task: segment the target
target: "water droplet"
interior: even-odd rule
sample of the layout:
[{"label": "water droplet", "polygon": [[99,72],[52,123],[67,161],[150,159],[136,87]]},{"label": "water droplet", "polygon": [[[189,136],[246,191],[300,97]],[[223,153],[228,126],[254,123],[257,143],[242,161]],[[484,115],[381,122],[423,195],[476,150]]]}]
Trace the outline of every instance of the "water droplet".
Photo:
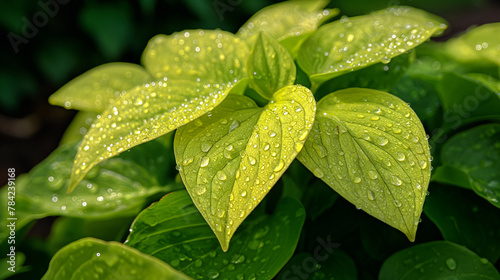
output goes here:
[{"label": "water droplet", "polygon": [[202,185],[198,185],[196,188],[196,193],[199,195],[201,195],[205,193],[206,191],[206,187]]},{"label": "water droplet", "polygon": [[354,178],[353,182],[356,183],[360,183],[361,182],[361,178],[359,177],[355,177],[357,178]]},{"label": "water droplet", "polygon": [[269,133],[269,137],[273,138],[274,136],[275,138],[276,134],[274,131],[270,131]]},{"label": "water droplet", "polygon": [[232,151],[233,150],[233,146],[232,145],[228,145],[226,148],[227,151]]},{"label": "water droplet", "polygon": [[212,144],[207,142],[203,142],[201,145],[201,148],[202,152],[206,152],[205,153],[209,151],[211,149],[212,145]]},{"label": "water droplet", "polygon": [[399,186],[403,183],[402,182],[400,178],[396,176],[392,176],[391,181],[392,184],[395,185]]},{"label": "water droplet", "polygon": [[208,157],[204,157],[201,159],[200,166],[201,167],[205,167],[209,164],[210,158]]},{"label": "water droplet", "polygon": [[446,261],[446,266],[451,270],[455,270],[457,268],[457,264],[455,260],[456,259],[450,258],[449,257]]},{"label": "water droplet", "polygon": [[404,161],[405,159],[406,158],[404,153],[397,153],[397,155],[396,159],[399,161]]},{"label": "water droplet", "polygon": [[270,147],[269,143],[264,143],[264,148],[263,146],[264,151],[268,151]]},{"label": "water droplet", "polygon": [[374,195],[373,191],[369,190],[367,190],[367,198],[371,201],[375,200],[375,193]]},{"label": "water droplet", "polygon": [[256,159],[254,157],[250,156],[248,157],[248,161],[251,165],[255,165],[256,163]]},{"label": "water droplet", "polygon": [[280,159],[278,163],[273,170],[274,172],[278,172],[282,170],[284,166],[284,164],[285,164],[283,160]]},{"label": "water droplet", "polygon": [[243,263],[245,260],[245,256],[241,254],[236,254],[232,256],[231,261],[232,263],[236,264]]},{"label": "water droplet", "polygon": [[427,165],[427,161],[425,160],[423,160],[419,162],[419,164],[421,168],[422,169],[426,169]]},{"label": "water droplet", "polygon": [[242,197],[244,197],[248,194],[247,193],[246,191],[242,191],[241,194]]},{"label": "water droplet", "polygon": [[207,271],[207,277],[210,279],[214,279],[218,278],[220,274],[219,273],[218,271],[212,268]]},{"label": "water droplet", "polygon": [[223,181],[227,179],[227,176],[225,172],[221,170],[222,171],[218,171],[217,176],[219,180]]},{"label": "water droplet", "polygon": [[372,170],[371,169],[368,173],[369,177],[374,180],[378,178],[378,176],[376,172]]},{"label": "water droplet", "polygon": [[386,146],[384,145],[388,144],[389,140],[387,138],[383,137],[378,137],[377,142],[380,146]]},{"label": "water droplet", "polygon": [[327,156],[326,150],[323,146],[316,144],[314,144],[313,147],[317,154],[320,158],[323,158]]},{"label": "water droplet", "polygon": [[322,178],[324,175],[323,171],[319,168],[316,168],[313,173],[314,173],[315,176],[319,178]]},{"label": "water droplet", "polygon": [[235,129],[239,127],[240,124],[239,121],[235,120],[231,123],[229,130],[229,132],[231,132]]},{"label": "water droplet", "polygon": [[203,261],[201,259],[197,259],[194,263],[195,267],[201,267],[203,265]]},{"label": "water droplet", "polygon": [[186,158],[185,160],[184,158],[183,165],[186,166],[192,163],[193,162],[193,158]]}]

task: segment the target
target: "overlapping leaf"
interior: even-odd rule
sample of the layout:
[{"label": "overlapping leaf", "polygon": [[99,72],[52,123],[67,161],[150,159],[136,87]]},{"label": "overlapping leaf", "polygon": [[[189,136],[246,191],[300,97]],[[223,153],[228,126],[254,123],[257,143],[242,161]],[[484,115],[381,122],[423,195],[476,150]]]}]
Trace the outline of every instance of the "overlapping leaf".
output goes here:
[{"label": "overlapping leaf", "polygon": [[353,88],[335,92],[323,98],[319,103],[314,125],[302,151],[297,157],[305,166],[342,196],[360,209],[403,232],[411,241],[415,240],[415,235],[430,176],[430,154],[425,132],[417,116],[405,102],[388,93],[367,89]]},{"label": "overlapping leaf", "polygon": [[326,6],[329,1],[321,0],[317,1],[297,0],[294,0],[272,5],[261,10],[251,17],[240,29],[236,34],[245,39],[251,46],[256,41],[259,33],[262,32],[269,34],[271,37],[280,42],[293,54],[305,38],[318,28],[322,23],[338,14],[338,9],[331,9],[319,10]]},{"label": "overlapping leaf", "polygon": [[274,93],[285,86],[292,85],[295,80],[296,72],[296,68],[292,58],[286,49],[269,36],[261,32],[248,59],[247,67],[249,75],[249,86],[258,92],[262,96],[267,99],[271,99]]},{"label": "overlapping leaf", "polygon": [[435,241],[417,245],[407,249],[398,252],[387,259],[382,266],[378,279],[383,280],[402,279],[400,280],[433,279],[439,280],[452,279],[487,279],[496,280],[500,279],[500,275],[493,265],[489,263],[487,259],[481,258],[473,252],[462,246],[446,241]]},{"label": "overlapping leaf", "polygon": [[440,182],[447,183],[453,182],[454,178],[449,178],[456,173],[444,173],[439,170],[443,169],[448,170],[450,167],[467,179],[459,185],[468,187],[497,207],[500,207],[500,175],[497,170],[500,170],[500,124],[489,124],[476,127],[458,134],[446,142],[441,152],[441,160],[443,165],[436,170],[439,176],[433,177],[433,180]]},{"label": "overlapping leaf", "polygon": [[118,100],[109,105],[85,136],[76,157],[70,182],[69,191],[73,190],[77,183],[98,163],[133,147],[161,136],[195,119],[216,107],[227,95],[229,91],[245,74],[244,62],[248,54],[248,47],[240,39],[229,33],[221,31],[204,31],[200,30],[174,34],[170,36],[159,35],[152,39],[144,53],[143,58],[146,69],[158,80],[129,90]]},{"label": "overlapping leaf", "polygon": [[144,254],[132,248],[116,242],[104,242],[100,240],[92,238],[85,238],[67,245],[56,254],[51,261],[48,270],[41,280],[66,279],[93,279],[120,280],[134,278],[138,278],[156,280],[170,279],[175,280],[187,280],[191,279],[182,273],[174,269],[165,263],[153,257]]},{"label": "overlapping leaf", "polygon": [[177,269],[197,279],[251,279],[255,277],[262,279],[271,279],[285,264],[292,255],[296,247],[305,218],[305,212],[299,201],[291,198],[285,198],[280,201],[272,215],[265,214],[264,207],[260,207],[240,229],[235,235],[230,249],[226,253],[222,250],[212,231],[198,211],[186,191],[178,191],[168,195],[142,212],[136,219],[131,228],[131,233],[128,238],[126,244],[139,250],[163,260]]},{"label": "overlapping leaf", "polygon": [[217,236],[224,250],[227,250],[231,237],[240,224],[259,203],[287,168],[301,149],[312,125],[316,106],[312,93],[306,88],[301,86],[288,86],[275,93],[269,104],[262,108],[257,107],[254,102],[245,96],[231,95],[219,106],[210,113],[179,129],[176,134],[174,142],[174,149],[181,176],[195,204]]},{"label": "overlapping leaf", "polygon": [[345,17],[337,21],[324,25],[301,45],[297,59],[300,66],[310,77],[313,83],[317,85],[336,76],[379,62],[388,63],[390,59],[411,49],[424,42],[434,34],[441,32],[446,26],[441,19],[417,9],[402,6],[390,8],[367,15],[350,18]]},{"label": "overlapping leaf", "polygon": [[65,108],[100,113],[106,108],[108,104],[119,98],[126,91],[136,86],[145,84],[149,82],[153,79],[144,68],[138,65],[127,63],[108,63],[94,68],[88,71],[74,79],[50,96],[49,102],[54,105],[64,106]]}]

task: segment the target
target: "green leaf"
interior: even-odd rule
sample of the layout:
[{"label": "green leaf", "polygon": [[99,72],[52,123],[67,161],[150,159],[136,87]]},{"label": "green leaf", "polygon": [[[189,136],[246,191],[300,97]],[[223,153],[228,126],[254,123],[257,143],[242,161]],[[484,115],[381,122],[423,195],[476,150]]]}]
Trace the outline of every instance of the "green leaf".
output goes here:
[{"label": "green leaf", "polygon": [[[11,267],[10,261],[10,257],[2,258],[0,261],[0,280],[8,279],[17,274],[19,274],[30,270],[30,268],[26,266],[23,266],[24,263],[26,259],[26,255],[21,252],[16,252],[15,255],[15,271],[13,272],[8,269]],[[6,254],[7,254],[11,253],[8,250]]]},{"label": "green leaf", "polygon": [[261,32],[248,59],[247,67],[247,71],[249,74],[249,86],[266,99],[271,99],[274,93],[283,87],[293,84],[295,80],[296,68],[292,58],[286,49],[269,36]]},{"label": "green leaf", "polygon": [[206,223],[193,203],[187,192],[179,191],[167,195],[163,199],[141,212],[131,227],[131,233],[126,244],[143,252],[159,258],[181,271],[197,279],[250,279],[255,276],[261,279],[271,279],[282,268],[292,255],[296,247],[305,218],[305,212],[299,201],[291,198],[285,198],[280,201],[272,215],[266,215],[263,207],[259,207],[255,212],[234,236],[231,248],[227,252],[223,252],[211,229]]},{"label": "green leaf", "polygon": [[468,189],[472,190],[469,180],[468,174],[463,171],[452,166],[446,165],[442,165],[437,167],[435,171],[433,172],[431,177],[431,181],[436,182],[457,186]]},{"label": "green leaf", "polygon": [[316,105],[311,92],[305,87],[297,85],[285,87],[276,92],[269,104],[262,108],[256,106],[252,100],[244,96],[229,95],[224,102],[210,113],[177,130],[174,142],[174,148],[177,164],[181,167],[180,174],[195,204],[217,236],[223,249],[227,250],[231,238],[238,227],[249,214],[260,202],[285,171],[300,150],[312,126]]},{"label": "green leaf", "polygon": [[93,166],[128,149],[161,136],[199,117],[219,105],[231,89],[245,74],[245,61],[248,54],[248,48],[241,40],[230,33],[221,31],[186,31],[168,36],[158,35],[150,41],[143,55],[143,61],[147,70],[155,77],[161,80],[136,87],[128,91],[106,109],[84,138],[77,154],[69,186],[69,191],[73,190],[78,182],[83,179]]},{"label": "green leaf", "polygon": [[108,63],[94,68],[77,77],[69,82],[49,97],[49,102],[53,105],[63,106],[68,109],[73,109],[100,113],[111,103],[122,95],[124,91],[128,90],[136,86],[145,84],[151,81],[152,77],[141,66],[129,63],[117,63]]},{"label": "green leaf", "polygon": [[316,255],[308,253],[300,253],[294,256],[287,264],[280,273],[276,279],[302,279],[317,280],[330,279],[353,280],[358,279],[356,267],[354,262],[351,257],[341,250],[335,249],[331,253],[318,245],[319,250],[315,251]]},{"label": "green leaf", "polygon": [[297,157],[305,166],[347,200],[374,217],[405,233],[409,240],[414,241],[418,223],[430,176],[430,152],[424,129],[417,116],[405,102],[390,94],[370,89],[353,88],[335,92],[323,98],[319,103],[314,125],[302,151]]},{"label": "green leaf", "polygon": [[379,275],[379,280],[389,280],[398,279],[402,280],[425,279],[441,280],[450,279],[468,279],[472,280],[481,279],[489,279],[493,280],[500,279],[500,274],[487,259],[481,258],[471,251],[466,248],[447,241],[435,241],[417,245],[398,252],[387,259],[382,266]]},{"label": "green leaf", "polygon": [[245,77],[245,64],[249,53],[249,49],[245,42],[231,33],[218,30],[187,30],[167,35],[157,35],[150,40],[142,55],[142,61],[148,72],[156,78],[161,79],[165,77],[169,79],[182,80],[190,80],[192,81],[197,79],[203,83],[227,83],[230,85]]},{"label": "green leaf", "polygon": [[89,279],[120,280],[133,278],[154,279],[160,280],[169,279],[187,280],[192,279],[175,270],[163,262],[153,257],[144,254],[132,248],[116,242],[106,242],[92,238],[85,238],[72,243],[60,250],[53,258],[50,263],[48,270],[41,280],[64,279]]},{"label": "green leaf", "polygon": [[496,238],[500,235],[500,210],[489,204],[479,197],[472,195],[470,190],[461,189],[439,185],[433,185],[431,192],[425,203],[424,212],[438,227],[445,240],[454,242],[458,244],[463,245],[477,253],[480,256],[489,259],[491,263],[496,263],[500,256],[500,239]]},{"label": "green leaf", "polygon": [[268,6],[264,8],[252,16],[238,31],[237,35],[245,39],[251,46],[256,41],[259,33],[264,32],[268,34],[274,39],[278,41],[286,41],[285,46],[290,51],[299,45],[308,35],[314,31],[325,21],[333,17],[339,13],[338,9],[331,9],[319,10],[328,4],[328,0],[309,1],[299,0],[293,0]]},{"label": "green leaf", "polygon": [[458,58],[462,60],[475,61],[488,60],[500,66],[500,40],[498,36],[500,32],[500,23],[491,23],[489,24],[485,24],[471,29],[460,37],[456,38],[450,42],[447,42],[448,51],[452,51],[456,53]]},{"label": "green leaf", "polygon": [[[500,168],[500,124],[489,124],[476,127],[460,133],[448,140],[443,147],[441,153],[441,162],[445,165],[447,165],[459,170],[466,174],[469,183],[472,189],[479,195],[484,198],[497,207],[500,207],[500,175],[498,171]],[[437,178],[442,182],[446,180]],[[448,176],[454,175],[451,172]]]},{"label": "green leaf", "polygon": [[367,15],[350,18],[345,17],[340,20],[324,25],[303,43],[297,58],[300,66],[310,77],[313,84],[313,90],[320,84],[332,78],[379,62],[388,63],[392,58],[412,49],[418,45],[424,42],[434,34],[441,32],[446,26],[441,19],[418,9],[403,6],[401,7],[393,7]]},{"label": "green leaf", "polygon": [[465,124],[478,121],[495,119],[500,120],[500,92],[489,84],[471,77],[457,73],[444,73],[440,84],[438,93],[444,110],[444,120],[443,129],[450,131],[456,129]]},{"label": "green leaf", "polygon": [[79,183],[79,188],[71,194],[66,193],[73,160],[77,149],[76,145],[67,145],[59,147],[45,160],[30,171],[25,178],[16,182],[17,189],[16,198],[19,205],[18,214],[23,219],[33,216],[37,218],[54,215],[74,217],[91,217],[101,219],[134,215],[141,210],[149,196],[179,188],[177,184],[170,183],[167,177],[169,169],[173,169],[173,163],[168,161],[166,148],[157,141],[153,141],[105,162],[96,167],[86,178]]}]

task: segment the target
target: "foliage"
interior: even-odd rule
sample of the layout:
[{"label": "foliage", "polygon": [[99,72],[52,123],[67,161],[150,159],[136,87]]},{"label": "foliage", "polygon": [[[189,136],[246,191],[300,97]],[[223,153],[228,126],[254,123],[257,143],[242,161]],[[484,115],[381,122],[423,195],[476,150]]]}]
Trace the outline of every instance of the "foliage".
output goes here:
[{"label": "foliage", "polygon": [[[498,122],[500,109],[499,55],[498,24],[483,25],[445,43],[426,42],[433,36],[440,35],[447,26],[443,19],[416,8],[398,6],[351,18],[345,16],[328,23],[340,11],[324,8],[328,2],[294,0],[267,7],[250,18],[236,34],[219,30],[193,29],[152,37],[142,55],[142,66],[128,63],[109,63],[92,69],[71,81],[50,97],[51,104],[81,111],[65,133],[63,144],[38,166],[17,180],[18,225],[27,229],[32,221],[49,216],[61,216],[65,219],[54,226],[48,251],[57,250],[43,279],[97,278],[114,279],[136,275],[153,279],[306,279],[342,278],[417,279],[481,278],[500,279],[494,265],[500,257],[499,191],[500,129]],[[62,238],[74,228],[91,229],[84,234],[74,233],[75,238]],[[115,226],[117,234],[105,234],[104,223]],[[126,227],[134,219],[127,238],[120,229]],[[7,188],[3,188],[1,201],[7,201]],[[101,237],[110,242],[84,237]]]}]

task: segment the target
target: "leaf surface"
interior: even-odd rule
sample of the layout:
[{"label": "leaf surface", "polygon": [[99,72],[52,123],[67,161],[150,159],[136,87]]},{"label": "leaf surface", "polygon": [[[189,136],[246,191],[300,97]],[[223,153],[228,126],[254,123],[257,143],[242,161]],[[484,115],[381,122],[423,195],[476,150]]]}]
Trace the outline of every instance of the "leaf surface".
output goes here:
[{"label": "leaf surface", "polygon": [[169,194],[139,214],[131,228],[131,233],[126,244],[143,252],[159,258],[179,270],[196,279],[226,278],[231,279],[245,279],[255,277],[266,279],[271,279],[282,268],[292,255],[296,247],[305,218],[305,211],[299,201],[291,198],[285,198],[280,201],[272,215],[265,214],[264,207],[260,207],[237,232],[234,236],[231,248],[227,252],[223,251],[212,231],[193,203],[188,193],[183,190]]},{"label": "leaf surface", "polygon": [[[495,206],[500,208],[500,175],[498,171],[500,168],[500,124],[487,124],[481,125],[460,133],[448,140],[443,147],[441,153],[441,160],[444,166],[449,166],[465,173],[468,179],[464,184],[469,185],[472,190]],[[446,179],[455,173],[440,174],[440,176],[435,178],[437,181],[446,183],[448,181],[453,180],[453,178]]]},{"label": "leaf surface", "polygon": [[263,108],[257,107],[253,101],[245,96],[231,95],[219,106],[210,113],[179,129],[175,135],[174,146],[177,163],[180,167],[180,174],[194,202],[217,236],[223,249],[227,250],[231,236],[251,211],[255,208],[281,176],[302,148],[313,122],[316,105],[312,94],[307,88],[296,85],[283,88],[274,94],[273,99]]},{"label": "leaf surface", "polygon": [[262,96],[267,99],[271,99],[274,93],[285,86],[291,85],[295,82],[296,68],[294,62],[287,50],[269,36],[263,33],[260,33],[249,57],[247,67],[249,75],[249,86],[259,93]]},{"label": "leaf surface", "polygon": [[137,86],[145,84],[149,82],[153,79],[143,67],[129,63],[107,63],[89,70],[83,74],[70,81],[60,89],[50,96],[49,101],[51,104],[65,107],[67,109],[72,109],[100,113],[106,109],[107,105],[120,97],[125,91]]},{"label": "leaf surface", "polygon": [[315,1],[293,0],[271,5],[264,8],[255,14],[241,27],[237,33],[239,37],[244,38],[251,46],[256,41],[259,33],[262,32],[269,34],[274,39],[278,41],[286,41],[285,45],[289,51],[294,49],[298,45],[312,32],[316,30],[320,24],[331,18],[339,13],[338,9],[331,9],[319,10],[327,5],[329,1],[323,0]]},{"label": "leaf surface", "polygon": [[319,103],[314,125],[302,151],[297,158],[311,171],[338,193],[358,208],[401,231],[412,241],[414,240],[430,176],[430,154],[425,132],[417,116],[405,102],[390,94],[370,89],[353,88],[334,92],[324,97]]},{"label": "leaf surface", "polygon": [[169,36],[159,35],[151,40],[143,55],[143,61],[147,70],[158,80],[129,90],[118,99],[107,107],[85,136],[76,157],[70,182],[69,191],[73,190],[78,182],[97,164],[126,150],[159,137],[197,118],[216,107],[227,95],[233,86],[245,77],[244,64],[248,55],[248,47],[240,39],[228,32],[199,30],[179,32]]},{"label": "leaf surface", "polygon": [[51,260],[48,270],[41,280],[62,279],[89,279],[120,280],[134,278],[139,278],[155,280],[162,280],[166,279],[179,280],[189,280],[190,278],[161,261],[153,257],[144,254],[134,249],[117,242],[106,242],[92,238],[85,238],[68,245],[59,251]]},{"label": "leaf surface", "polygon": [[472,280],[481,279],[495,280],[500,279],[500,275],[494,267],[487,259],[481,258],[471,251],[464,247],[447,241],[434,241],[413,246],[407,249],[401,250],[387,259],[382,266],[378,279],[383,280],[401,279],[402,280],[425,279],[445,280],[446,279],[468,279]]},{"label": "leaf surface", "polygon": [[393,7],[367,15],[350,18],[345,17],[337,21],[324,25],[303,43],[299,51],[297,59],[300,66],[310,77],[313,84],[313,89],[325,81],[337,76],[380,62],[387,63],[393,58],[419,45],[435,34],[443,31],[446,26],[441,19],[418,9],[402,6],[400,7]]}]

